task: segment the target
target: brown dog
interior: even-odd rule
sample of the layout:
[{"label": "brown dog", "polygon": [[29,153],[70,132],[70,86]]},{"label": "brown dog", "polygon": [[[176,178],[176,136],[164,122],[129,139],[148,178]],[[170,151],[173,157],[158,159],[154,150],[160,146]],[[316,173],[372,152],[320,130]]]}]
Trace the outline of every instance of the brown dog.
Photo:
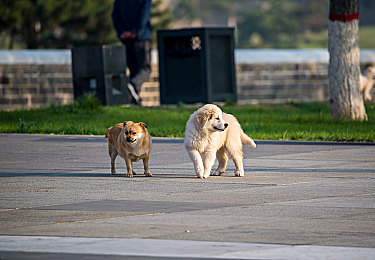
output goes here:
[{"label": "brown dog", "polygon": [[147,125],[143,122],[137,123],[130,121],[125,121],[107,129],[105,138],[108,138],[108,147],[109,155],[111,159],[111,173],[116,175],[115,164],[115,160],[118,154],[125,159],[127,170],[127,176],[132,178],[134,173],[132,163],[140,160],[141,159],[143,160],[144,170],[144,174],[149,177],[152,176],[150,172],[148,167],[149,157],[152,147],[152,141],[147,129]]}]

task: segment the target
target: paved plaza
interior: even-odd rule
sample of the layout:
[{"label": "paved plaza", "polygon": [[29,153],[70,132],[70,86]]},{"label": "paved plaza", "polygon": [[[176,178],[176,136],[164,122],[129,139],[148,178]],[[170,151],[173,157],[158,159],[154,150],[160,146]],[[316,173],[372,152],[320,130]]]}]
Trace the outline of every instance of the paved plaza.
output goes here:
[{"label": "paved plaza", "polygon": [[245,178],[234,177],[234,166],[231,160],[224,176],[214,176],[204,180],[196,178],[191,161],[183,146],[183,139],[153,138],[153,150],[149,159],[152,178],[144,177],[141,161],[135,164],[136,177],[130,178],[125,177],[125,164],[122,158],[117,158],[117,176],[110,175],[110,160],[107,150],[107,142],[103,136],[72,136],[0,134],[0,259],[130,259],[366,259],[375,259],[375,144],[355,144],[300,142],[257,141],[258,148],[244,147]]}]

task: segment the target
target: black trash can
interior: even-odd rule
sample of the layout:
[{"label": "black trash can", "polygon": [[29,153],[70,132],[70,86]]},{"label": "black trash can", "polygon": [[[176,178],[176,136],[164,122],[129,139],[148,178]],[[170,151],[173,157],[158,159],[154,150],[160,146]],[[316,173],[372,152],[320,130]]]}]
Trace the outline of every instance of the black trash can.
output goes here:
[{"label": "black trash can", "polygon": [[115,45],[95,46],[72,48],[72,68],[74,92],[75,99],[89,93],[95,94],[99,99],[103,105],[109,105],[128,104],[130,101],[129,94],[127,89],[126,64],[125,46],[121,45]]},{"label": "black trash can", "polygon": [[160,94],[161,104],[175,104],[179,102],[190,103],[199,103],[197,102],[209,103],[230,100],[234,102],[237,100],[234,54],[234,44],[233,28],[190,28],[192,29],[168,30],[161,30],[157,31],[157,37],[159,57],[159,70]]}]

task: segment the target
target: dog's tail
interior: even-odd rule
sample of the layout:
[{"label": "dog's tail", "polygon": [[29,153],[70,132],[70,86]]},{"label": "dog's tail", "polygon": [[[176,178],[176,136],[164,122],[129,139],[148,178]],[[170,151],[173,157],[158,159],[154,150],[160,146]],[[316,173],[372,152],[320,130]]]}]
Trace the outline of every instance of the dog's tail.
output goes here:
[{"label": "dog's tail", "polygon": [[244,133],[242,129],[241,129],[240,133],[240,137],[242,142],[243,143],[251,147],[256,148],[256,142],[255,144],[254,140]]},{"label": "dog's tail", "polygon": [[106,131],[105,137],[103,138],[108,139],[109,132],[110,128],[109,127]]}]

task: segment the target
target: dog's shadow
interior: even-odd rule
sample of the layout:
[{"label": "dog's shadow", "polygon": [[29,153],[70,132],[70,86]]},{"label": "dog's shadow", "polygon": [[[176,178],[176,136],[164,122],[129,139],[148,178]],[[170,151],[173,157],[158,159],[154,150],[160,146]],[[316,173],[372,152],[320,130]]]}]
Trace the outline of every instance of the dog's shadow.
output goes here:
[{"label": "dog's shadow", "polygon": [[132,180],[132,179],[136,180],[140,180],[165,179],[172,179],[191,178],[196,177],[192,174],[173,174],[157,173],[150,177],[145,176],[142,172],[138,172],[131,178],[127,177],[127,174],[122,172],[117,174],[106,173],[90,172],[25,172],[21,173],[9,172],[0,172],[0,178],[19,177],[45,177],[68,178],[86,178],[90,177],[95,178],[122,178]]},{"label": "dog's shadow", "polygon": [[[175,173],[177,172],[169,173],[152,173],[152,177],[146,177],[140,169],[132,178],[129,178],[125,172],[120,172],[116,174],[112,174],[109,172],[55,172],[46,172],[48,171],[40,172],[25,172],[21,173],[9,172],[0,172],[0,178],[19,177],[45,177],[68,178],[104,178],[118,178],[141,181],[140,180],[146,181],[148,180],[150,181],[154,179],[199,179],[193,171],[190,173]],[[208,178],[228,178],[233,177],[237,178],[231,171],[220,176],[211,176]]]}]

